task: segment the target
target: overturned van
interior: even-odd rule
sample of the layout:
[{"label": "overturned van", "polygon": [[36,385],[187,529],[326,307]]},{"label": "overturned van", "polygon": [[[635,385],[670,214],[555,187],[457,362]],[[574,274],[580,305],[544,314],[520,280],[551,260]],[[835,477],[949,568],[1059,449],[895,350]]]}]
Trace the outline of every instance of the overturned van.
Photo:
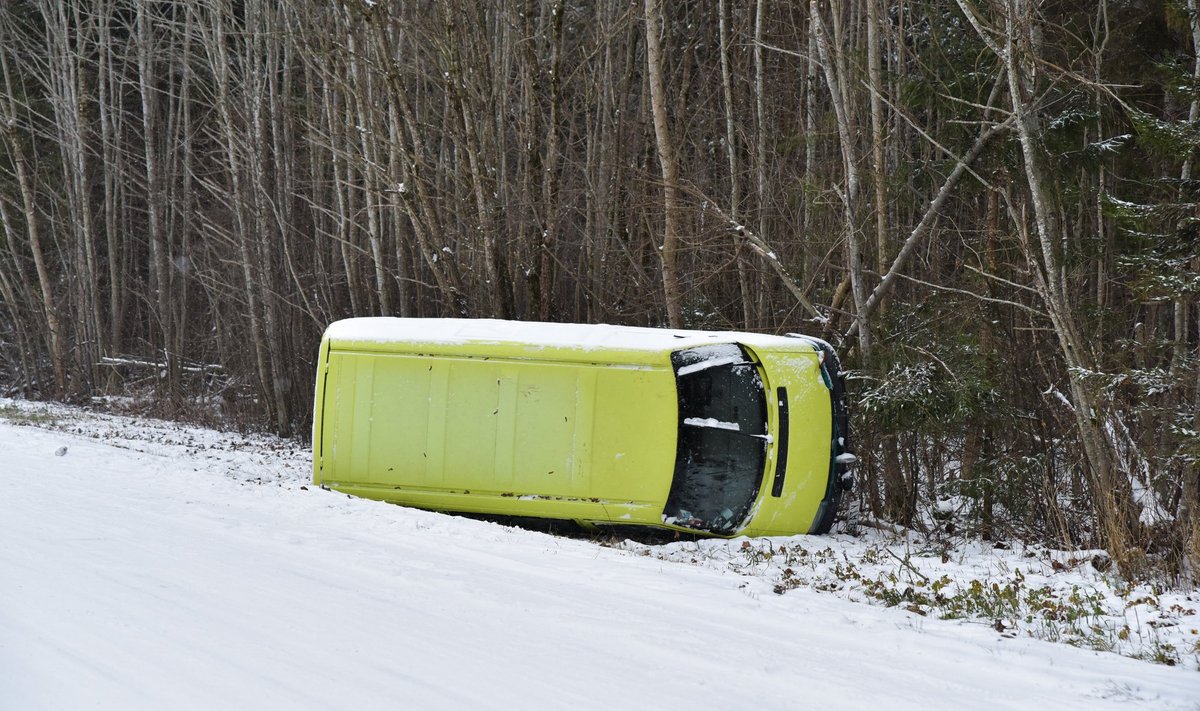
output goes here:
[{"label": "overturned van", "polygon": [[647,526],[718,536],[818,533],[829,531],[847,476],[847,423],[837,356],[825,342],[809,337],[588,325],[457,319],[356,318],[335,322],[325,332],[319,351],[313,425],[314,483],[350,494],[439,511],[573,520],[586,524]]}]

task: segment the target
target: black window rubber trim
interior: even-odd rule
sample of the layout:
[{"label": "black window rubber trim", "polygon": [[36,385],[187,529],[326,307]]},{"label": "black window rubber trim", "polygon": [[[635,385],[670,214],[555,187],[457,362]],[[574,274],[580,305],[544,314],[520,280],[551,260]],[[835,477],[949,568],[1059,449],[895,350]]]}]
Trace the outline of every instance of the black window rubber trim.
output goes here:
[{"label": "black window rubber trim", "polygon": [[778,444],[776,468],[771,494],[774,497],[781,497],[786,473],[789,438],[789,416],[787,392],[785,387],[779,387],[777,391],[778,413]]}]

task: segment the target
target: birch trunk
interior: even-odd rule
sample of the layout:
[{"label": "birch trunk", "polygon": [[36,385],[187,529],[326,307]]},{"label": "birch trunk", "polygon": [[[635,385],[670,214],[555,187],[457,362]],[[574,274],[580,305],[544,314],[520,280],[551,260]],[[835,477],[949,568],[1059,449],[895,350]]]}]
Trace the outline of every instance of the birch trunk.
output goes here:
[{"label": "birch trunk", "polygon": [[[860,352],[864,359],[869,359],[872,347],[872,338],[867,319],[866,298],[857,219],[857,207],[859,188],[859,179],[852,110],[846,78],[844,50],[838,31],[830,41],[816,0],[810,0],[809,8],[813,31],[835,116],[845,179],[840,197],[843,207],[844,228],[846,237],[846,251],[851,293],[855,309],[854,326],[858,335]],[[839,23],[837,19],[838,7],[833,7],[835,31]]]},{"label": "birch trunk", "polygon": [[1042,160],[1036,102],[1034,63],[1038,54],[1034,37],[1034,12],[1027,0],[1005,0],[1002,8],[1003,32],[997,42],[965,0],[957,2],[980,36],[1003,62],[1008,92],[1021,150],[1029,202],[1033,209],[1033,233],[1024,230],[1035,284],[1052,324],[1068,373],[1072,409],[1086,461],[1100,535],[1113,557],[1127,570],[1132,563],[1131,548],[1139,536],[1138,507],[1133,500],[1129,472],[1118,471],[1112,441],[1106,433],[1101,404],[1083,378],[1096,369],[1091,355],[1085,346],[1060,253],[1063,234],[1048,186],[1052,183]]}]

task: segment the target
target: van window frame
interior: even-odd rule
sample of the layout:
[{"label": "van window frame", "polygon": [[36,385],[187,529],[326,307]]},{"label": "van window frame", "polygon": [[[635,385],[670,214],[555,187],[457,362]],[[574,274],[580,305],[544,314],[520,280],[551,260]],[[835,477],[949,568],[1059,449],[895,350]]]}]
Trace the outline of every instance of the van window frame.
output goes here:
[{"label": "van window frame", "polygon": [[[750,519],[765,482],[771,436],[767,385],[762,366],[749,349],[738,343],[723,343],[678,350],[671,354],[679,403],[679,417],[676,459],[671,488],[662,514],[665,523],[710,534],[731,535],[742,529]],[[714,388],[723,400],[713,403]],[[708,388],[707,399],[696,391]]]}]

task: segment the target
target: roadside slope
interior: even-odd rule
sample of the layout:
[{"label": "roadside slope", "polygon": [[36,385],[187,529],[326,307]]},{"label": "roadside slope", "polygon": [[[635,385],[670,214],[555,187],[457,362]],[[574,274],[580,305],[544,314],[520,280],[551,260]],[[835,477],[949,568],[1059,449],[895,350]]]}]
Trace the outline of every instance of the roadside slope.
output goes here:
[{"label": "roadside slope", "polygon": [[0,600],[0,709],[397,708],[720,708],[749,705],[761,708],[1100,708],[1200,709],[1200,674],[1028,639],[999,639],[989,630],[851,603],[803,590],[773,596],[769,584],[729,573],[490,524],[370,502],[304,486],[307,470],[294,452],[273,457],[262,449],[222,458],[207,453],[203,430],[190,430],[180,443],[136,447],[85,427],[76,435],[0,423]]}]

